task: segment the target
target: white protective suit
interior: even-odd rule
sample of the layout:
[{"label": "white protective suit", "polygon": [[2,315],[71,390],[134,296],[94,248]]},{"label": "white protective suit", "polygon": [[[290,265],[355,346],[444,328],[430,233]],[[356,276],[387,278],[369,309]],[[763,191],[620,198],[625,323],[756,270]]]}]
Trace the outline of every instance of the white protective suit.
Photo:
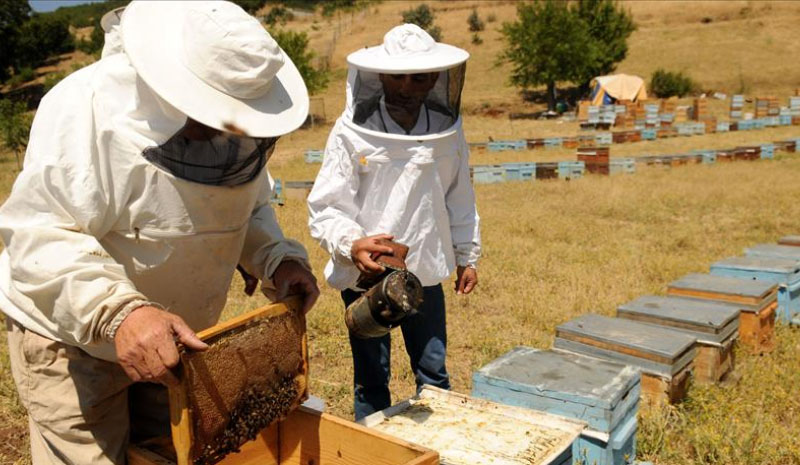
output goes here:
[{"label": "white protective suit", "polygon": [[[416,275],[425,287],[440,284],[459,266],[475,266],[480,256],[479,220],[468,165],[469,153],[458,111],[450,112],[455,121],[445,131],[423,135],[399,135],[367,129],[369,120],[360,124],[354,122],[359,98],[354,94],[365,95],[364,100],[378,101],[377,97],[367,98],[376,91],[381,92],[375,79],[380,68],[377,64],[369,70],[359,69],[351,64],[348,75],[346,108],[331,132],[325,150],[323,163],[308,199],[310,215],[309,224],[311,234],[331,256],[324,273],[329,284],[338,289],[353,288],[360,274],[351,258],[351,247],[354,240],[371,235],[385,233],[394,235],[394,240],[410,247],[406,262],[409,270]],[[430,48],[430,44],[421,44],[410,28],[396,28],[384,40],[404,54],[411,48]],[[450,101],[459,102],[462,81],[451,81],[450,91],[457,88],[457,94]],[[437,82],[442,87],[449,87],[443,77]],[[408,34],[409,39],[397,38],[398,32]],[[464,54],[461,65],[468,55]]]},{"label": "white protective suit", "polygon": [[151,301],[180,316],[196,331],[216,323],[224,305],[235,266],[239,263],[252,275],[264,280],[263,289],[268,292],[271,285],[268,279],[283,259],[292,258],[308,266],[306,252],[299,243],[284,238],[268,201],[271,194],[266,168],[249,183],[231,187],[207,185],[179,179],[145,160],[141,151],[163,143],[183,127],[186,117],[157,96],[137,75],[125,53],[116,53],[70,75],[45,96],[33,124],[25,164],[6,203],[0,209],[0,234],[6,248],[0,256],[0,309],[28,329],[53,340],[80,347],[92,356],[115,362],[112,334],[130,310]]}]

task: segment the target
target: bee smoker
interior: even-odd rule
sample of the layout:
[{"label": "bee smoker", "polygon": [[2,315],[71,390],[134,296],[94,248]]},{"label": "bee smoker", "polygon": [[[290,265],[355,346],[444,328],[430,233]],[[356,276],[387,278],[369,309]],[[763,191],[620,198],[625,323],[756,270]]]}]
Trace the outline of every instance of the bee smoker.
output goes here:
[{"label": "bee smoker", "polygon": [[377,276],[362,276],[356,286],[368,290],[345,309],[345,320],[347,327],[354,336],[365,339],[379,337],[388,334],[391,329],[397,326],[408,316],[415,314],[423,299],[423,287],[418,278],[406,269],[405,259],[408,249],[405,245],[385,240],[383,244],[394,248],[393,255],[380,255],[374,260],[385,268],[385,272]]}]

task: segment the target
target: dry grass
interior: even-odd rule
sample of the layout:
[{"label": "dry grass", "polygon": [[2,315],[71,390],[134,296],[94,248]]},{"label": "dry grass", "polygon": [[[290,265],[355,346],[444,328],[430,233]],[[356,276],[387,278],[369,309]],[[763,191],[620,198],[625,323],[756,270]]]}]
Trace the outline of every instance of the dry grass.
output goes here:
[{"label": "dry grass", "polygon": [[[473,371],[516,345],[550,347],[557,324],[587,312],[612,315],[616,306],[643,294],[664,292],[665,284],[687,272],[704,271],[715,260],[740,254],[743,247],[800,231],[800,157],[784,155],[773,161],[695,166],[671,169],[640,168],[636,175],[610,178],[590,176],[575,182],[512,183],[476,186],[485,249],[480,268],[480,285],[472,296],[458,297],[447,287],[446,297],[449,310],[449,365],[455,390],[469,393]],[[736,380],[725,387],[692,388],[684,405],[643,416],[638,437],[641,457],[662,464],[748,464],[767,465],[800,463],[797,436],[800,405],[796,393],[800,368],[800,333],[780,327],[780,348],[763,358],[740,354]],[[698,2],[634,2],[628,3],[640,26],[630,41],[630,56],[618,69],[647,77],[657,67],[686,71],[708,88],[732,93],[744,82],[752,95],[767,93],[784,96],[800,85],[800,67],[788,59],[799,46],[794,27],[800,17],[799,3]],[[464,96],[466,134],[469,141],[578,134],[576,123],[507,120],[482,114],[486,108],[525,112],[541,107],[523,101],[516,90],[505,85],[508,70],[493,63],[502,46],[497,28],[516,14],[513,2],[432,2],[446,40],[472,52]],[[323,147],[332,122],[344,103],[344,56],[361,45],[379,43],[384,32],[400,21],[400,11],[410,8],[407,2],[385,2],[364,13],[328,20],[308,18],[290,26],[308,31],[319,54],[330,53],[335,80],[315,105],[324,105],[328,123],[283,137],[270,164],[274,176],[289,180],[313,179],[319,166],[303,163],[302,150]],[[309,318],[312,393],[324,398],[333,414],[351,416],[351,362],[338,294],[324,284],[322,296]],[[612,146],[612,156],[683,152],[697,148],[721,148],[800,136],[797,127],[672,139]],[[4,333],[0,337],[0,443],[0,464],[28,463],[24,442],[5,435],[24,431],[26,419],[16,400],[7,364]],[[326,257],[308,235],[304,202],[291,199],[276,211],[287,235],[305,243],[320,279]],[[413,394],[413,380],[398,332],[393,342],[392,387],[395,400]],[[472,163],[574,159],[574,151],[537,151],[498,154],[474,153]],[[266,303],[263,297],[245,298],[238,279],[233,283],[223,319]],[[490,12],[498,18],[483,34],[483,46],[469,44],[466,19],[474,5],[485,20]],[[8,153],[0,153],[0,198],[6,198],[17,172]],[[714,103],[723,112],[725,103]]]}]

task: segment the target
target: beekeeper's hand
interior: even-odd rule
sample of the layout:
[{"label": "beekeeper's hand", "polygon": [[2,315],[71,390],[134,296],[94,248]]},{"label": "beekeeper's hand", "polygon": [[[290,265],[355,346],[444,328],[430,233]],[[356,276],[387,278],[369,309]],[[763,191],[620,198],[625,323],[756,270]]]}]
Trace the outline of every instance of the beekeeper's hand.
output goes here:
[{"label": "beekeeper's hand", "polygon": [[314,275],[306,268],[298,262],[294,260],[284,260],[278,266],[271,278],[276,289],[275,301],[280,302],[290,295],[303,295],[303,305],[302,310],[305,315],[313,306],[319,296],[320,292]]},{"label": "beekeeper's hand", "polygon": [[478,283],[477,271],[474,267],[464,266],[457,266],[457,279],[455,285],[455,290],[457,294],[469,294]]},{"label": "beekeeper's hand", "polygon": [[373,258],[380,254],[385,254],[392,255],[394,250],[390,247],[379,243],[380,240],[392,240],[395,236],[387,234],[376,234],[378,235],[369,236],[353,241],[351,248],[351,258],[358,269],[363,273],[368,275],[372,275],[380,273],[384,271],[384,267],[375,262]]},{"label": "beekeeper's hand", "polygon": [[178,316],[152,306],[142,306],[132,311],[122,322],[116,332],[114,339],[118,360],[126,374],[135,382],[156,382],[167,385],[174,385],[179,382],[171,370],[180,360],[176,345],[178,341],[195,350],[204,350],[209,347],[199,339],[188,325]]}]

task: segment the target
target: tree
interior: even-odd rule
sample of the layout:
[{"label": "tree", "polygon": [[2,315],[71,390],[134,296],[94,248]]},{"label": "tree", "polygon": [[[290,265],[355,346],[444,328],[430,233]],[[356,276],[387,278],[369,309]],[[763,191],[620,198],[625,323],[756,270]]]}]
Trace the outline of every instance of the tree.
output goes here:
[{"label": "tree", "polygon": [[308,35],[304,32],[299,33],[289,30],[269,30],[270,34],[289,57],[297,68],[304,80],[310,94],[313,94],[326,88],[329,80],[329,76],[326,70],[318,69],[314,68],[311,63],[314,57],[313,51],[308,51]]},{"label": "tree", "polygon": [[35,68],[42,64],[48,57],[69,51],[74,50],[74,42],[69,31],[69,25],[66,19],[46,14],[36,14],[20,27],[20,31],[16,47],[14,64],[16,68],[29,67]]},{"label": "tree", "polygon": [[591,39],[588,25],[572,12],[567,3],[554,0],[538,0],[529,4],[520,4],[517,9],[517,21],[503,24],[501,31],[507,43],[507,47],[498,59],[502,62],[508,62],[513,65],[511,83],[525,89],[546,85],[548,110],[555,110],[555,99],[556,83],[560,81],[580,81],[586,73],[586,67],[592,57]]},{"label": "tree", "polygon": [[584,68],[586,72],[582,79],[581,84],[588,85],[589,81],[596,76],[609,74],[616,68],[616,64],[622,61],[626,57],[628,49],[627,40],[636,27],[631,14],[612,0],[578,0],[574,10],[576,15],[587,24],[591,40],[593,60]]},{"label": "tree", "polygon": [[441,28],[434,25],[434,13],[427,4],[421,4],[415,9],[405,10],[402,14],[403,22],[414,24],[418,26],[430,34],[433,39],[438,42],[442,40]]},{"label": "tree", "polygon": [[25,21],[27,21],[31,10],[27,0],[0,0],[0,45],[0,80],[5,80],[9,75],[10,67],[13,66],[15,60],[17,43],[20,28]]},{"label": "tree", "polygon": [[15,153],[18,168],[22,168],[20,160],[22,154],[27,146],[31,122],[31,118],[27,113],[27,109],[24,103],[20,102],[13,102],[7,99],[0,99],[0,135],[2,139],[3,146]]}]

